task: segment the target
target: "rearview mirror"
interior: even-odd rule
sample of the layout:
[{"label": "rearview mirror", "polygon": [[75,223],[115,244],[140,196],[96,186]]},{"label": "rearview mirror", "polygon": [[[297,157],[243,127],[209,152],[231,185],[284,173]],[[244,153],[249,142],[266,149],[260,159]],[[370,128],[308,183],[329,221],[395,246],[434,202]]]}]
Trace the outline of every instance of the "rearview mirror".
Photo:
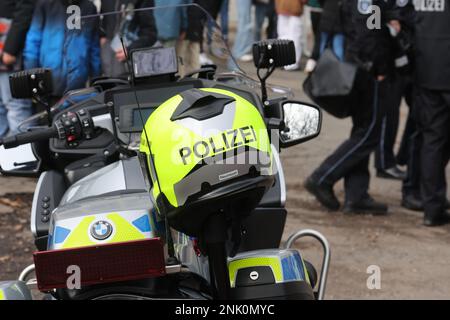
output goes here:
[{"label": "rearview mirror", "polygon": [[312,139],[318,136],[321,130],[322,116],[321,112],[318,107],[301,102],[287,101],[282,105],[285,128],[280,133],[280,145],[284,148],[302,143]]},{"label": "rearview mirror", "polygon": [[2,175],[9,176],[34,177],[40,173],[41,164],[41,160],[36,156],[34,152],[31,144],[26,144],[10,149],[4,149],[3,145],[0,148],[0,172]]}]

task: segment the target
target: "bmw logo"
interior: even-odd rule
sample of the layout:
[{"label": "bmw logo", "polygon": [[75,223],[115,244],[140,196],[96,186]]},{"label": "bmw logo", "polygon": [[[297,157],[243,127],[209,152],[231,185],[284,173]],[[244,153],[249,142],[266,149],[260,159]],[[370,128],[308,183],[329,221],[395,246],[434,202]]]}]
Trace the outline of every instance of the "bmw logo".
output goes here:
[{"label": "bmw logo", "polygon": [[93,238],[97,240],[104,240],[108,239],[111,235],[113,231],[113,228],[111,224],[105,221],[96,221],[92,226],[90,231]]}]

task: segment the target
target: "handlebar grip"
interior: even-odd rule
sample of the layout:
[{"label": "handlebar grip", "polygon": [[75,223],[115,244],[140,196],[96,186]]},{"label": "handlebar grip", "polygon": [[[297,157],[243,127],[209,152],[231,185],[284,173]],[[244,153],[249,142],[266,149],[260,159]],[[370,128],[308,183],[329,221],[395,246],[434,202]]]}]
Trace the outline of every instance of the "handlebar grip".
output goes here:
[{"label": "handlebar grip", "polygon": [[0,140],[0,145],[4,144],[3,145],[6,150],[12,148],[29,143],[31,143],[49,139],[58,136],[57,130],[51,126],[50,128],[34,131],[27,132],[4,138],[4,139]]}]

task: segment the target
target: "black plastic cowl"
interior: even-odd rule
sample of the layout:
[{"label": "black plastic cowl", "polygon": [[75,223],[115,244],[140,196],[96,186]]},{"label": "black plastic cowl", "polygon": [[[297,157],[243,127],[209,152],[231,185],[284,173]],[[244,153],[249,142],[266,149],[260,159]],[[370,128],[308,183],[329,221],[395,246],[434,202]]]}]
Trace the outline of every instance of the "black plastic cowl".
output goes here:
[{"label": "black plastic cowl", "polygon": [[235,101],[235,99],[229,96],[195,89],[191,89],[180,94],[183,99],[172,115],[171,120],[172,121],[180,120],[186,118],[193,118],[197,120],[205,120],[222,114],[226,105]]}]

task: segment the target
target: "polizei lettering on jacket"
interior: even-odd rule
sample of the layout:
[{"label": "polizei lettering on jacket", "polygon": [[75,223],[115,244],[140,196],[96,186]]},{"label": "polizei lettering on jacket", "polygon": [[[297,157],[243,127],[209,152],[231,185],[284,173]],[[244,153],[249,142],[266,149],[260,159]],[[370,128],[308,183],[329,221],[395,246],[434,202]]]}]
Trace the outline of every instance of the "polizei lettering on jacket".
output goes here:
[{"label": "polizei lettering on jacket", "polygon": [[197,159],[202,160],[208,157],[216,155],[257,141],[256,132],[252,126],[248,126],[237,129],[226,131],[219,134],[196,142],[191,146],[183,147],[178,151],[185,166],[188,164],[188,160],[193,154]]},{"label": "polizei lettering on jacket", "polygon": [[416,11],[429,12],[444,12],[445,10],[445,1],[447,0],[414,0],[414,4]]}]

